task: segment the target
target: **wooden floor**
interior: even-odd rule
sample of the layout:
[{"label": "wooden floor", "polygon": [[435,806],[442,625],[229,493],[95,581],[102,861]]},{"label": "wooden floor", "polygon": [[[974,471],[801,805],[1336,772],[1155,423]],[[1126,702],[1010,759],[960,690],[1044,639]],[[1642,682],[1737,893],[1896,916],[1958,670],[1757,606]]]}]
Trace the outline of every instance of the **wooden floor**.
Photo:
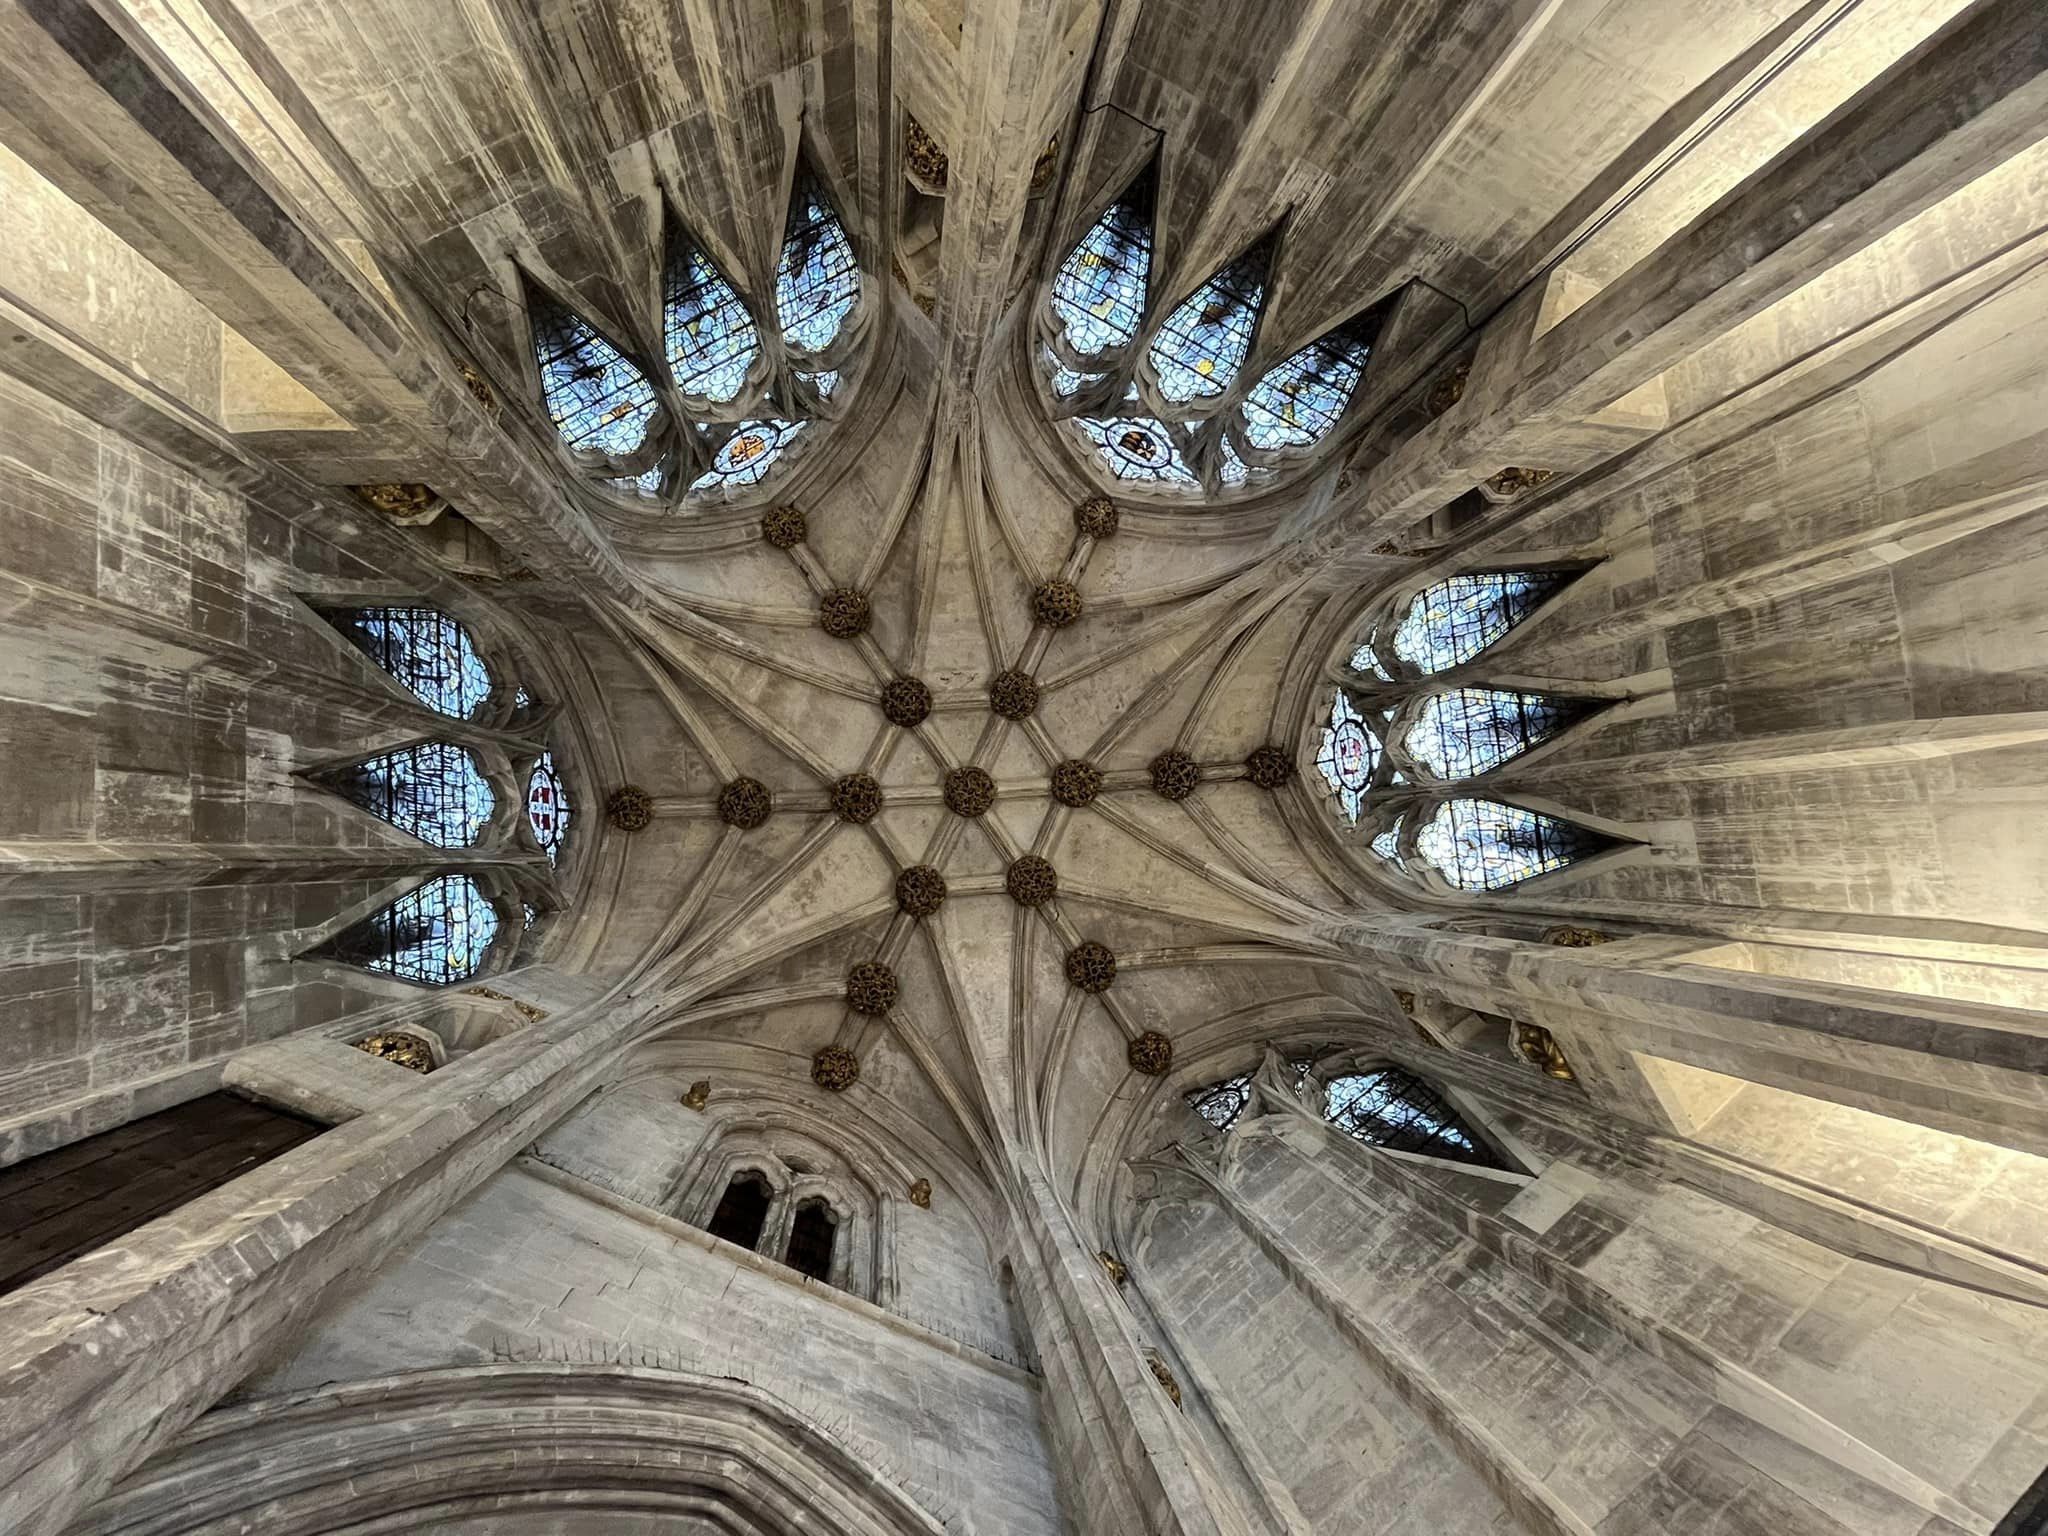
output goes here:
[{"label": "wooden floor", "polygon": [[318,1134],[325,1127],[224,1093],[214,1093],[0,1170],[0,1293],[15,1289],[87,1252],[101,1246]]}]

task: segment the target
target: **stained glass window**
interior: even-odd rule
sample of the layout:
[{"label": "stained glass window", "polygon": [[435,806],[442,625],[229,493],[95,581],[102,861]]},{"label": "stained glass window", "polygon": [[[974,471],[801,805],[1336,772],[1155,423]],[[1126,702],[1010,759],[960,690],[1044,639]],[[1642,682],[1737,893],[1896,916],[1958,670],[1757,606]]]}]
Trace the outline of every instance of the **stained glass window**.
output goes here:
[{"label": "stained glass window", "polygon": [[1218,1130],[1228,1130],[1240,1116],[1252,1097],[1251,1072],[1246,1073],[1189,1091],[1184,1096],[1189,1107]]},{"label": "stained glass window", "polygon": [[792,198],[778,273],[776,295],[778,320],[786,342],[797,351],[816,353],[831,345],[859,298],[859,271],[851,243],[819,180],[806,170],[800,172]]},{"label": "stained glass window", "polygon": [[788,446],[806,426],[806,422],[766,419],[739,423],[714,456],[712,467],[692,484],[691,491],[696,492],[720,486],[742,488],[760,483]]},{"label": "stained glass window", "polygon": [[1076,426],[1096,447],[1102,459],[1116,479],[1181,486],[1197,486],[1198,481],[1165,425],[1154,419],[1133,417],[1104,420],[1076,418]]},{"label": "stained glass window", "polygon": [[1470,687],[1428,696],[1402,741],[1409,755],[1441,779],[1460,779],[1484,773],[1523,753],[1588,714],[1592,706],[1583,701],[1492,688]]},{"label": "stained glass window", "polygon": [[1315,765],[1335,798],[1347,823],[1356,825],[1380,755],[1379,746],[1353,703],[1341,689],[1333,691],[1329,723],[1324,732]]},{"label": "stained glass window", "polygon": [[1370,843],[1371,850],[1380,857],[1397,866],[1403,866],[1403,861],[1400,854],[1400,835],[1398,825],[1374,837]]},{"label": "stained glass window", "polygon": [[836,390],[840,381],[840,372],[836,370],[828,370],[812,373],[798,373],[797,377],[809,383],[821,399],[830,399]]},{"label": "stained glass window", "polygon": [[1453,886],[1464,891],[1496,891],[1575,862],[1601,850],[1610,840],[1574,823],[1517,806],[1485,799],[1456,799],[1443,802],[1417,832],[1416,852]]},{"label": "stained glass window", "polygon": [[1234,380],[1249,349],[1264,299],[1273,246],[1270,235],[1214,274],[1170,314],[1153,339],[1147,355],[1165,398],[1178,402],[1221,395]]},{"label": "stained glass window", "polygon": [[1367,1144],[1484,1167],[1506,1168],[1504,1161],[1488,1146],[1429,1083],[1399,1068],[1390,1067],[1337,1078],[1328,1084],[1325,1114],[1326,1123]]},{"label": "stained glass window", "polygon": [[346,798],[399,829],[439,848],[470,847],[495,811],[496,798],[470,750],[448,742],[424,742],[354,764],[324,777]]},{"label": "stained glass window", "polygon": [[717,402],[729,402],[737,396],[761,347],[757,328],[743,300],[701,248],[671,225],[664,285],[664,336],[667,357],[676,383],[685,394]]},{"label": "stained glass window", "polygon": [[1079,357],[1091,357],[1129,344],[1135,337],[1146,305],[1151,260],[1155,172],[1150,167],[1113,203],[1063,261],[1052,283],[1051,303],[1067,343]]},{"label": "stained glass window", "polygon": [[603,483],[617,494],[648,499],[659,499],[672,462],[669,458],[637,476],[611,477]]},{"label": "stained glass window", "polygon": [[1521,571],[1461,574],[1432,585],[1416,596],[1391,638],[1394,654],[1425,674],[1439,672],[1471,660],[1511,630],[1571,579],[1566,573]]},{"label": "stained glass window", "polygon": [[1220,479],[1223,485],[1233,487],[1240,486],[1247,482],[1250,472],[1227,435],[1221,439],[1221,456]]},{"label": "stained glass window", "polygon": [[545,405],[564,443],[572,449],[601,452],[616,457],[630,456],[643,446],[658,408],[656,392],[644,373],[605,339],[588,321],[538,290],[527,288],[531,326]]},{"label": "stained glass window", "polygon": [[423,885],[339,935],[325,949],[333,957],[381,973],[429,985],[442,985],[465,979],[477,972],[499,928],[499,915],[475,881],[466,875],[444,875]]},{"label": "stained glass window", "polygon": [[1362,317],[1309,344],[1263,375],[1246,396],[1243,411],[1247,440],[1260,450],[1297,449],[1313,446],[1330,432],[1344,412],[1365,370],[1377,317]]},{"label": "stained glass window", "polygon": [[468,631],[452,617],[434,608],[391,606],[338,611],[324,615],[369,659],[417,696],[427,706],[453,718],[468,719],[490,694],[494,682]]},{"label": "stained glass window", "polygon": [[542,752],[529,779],[527,793],[528,817],[535,835],[552,866],[556,865],[571,818],[570,807],[559,772],[549,751]]}]

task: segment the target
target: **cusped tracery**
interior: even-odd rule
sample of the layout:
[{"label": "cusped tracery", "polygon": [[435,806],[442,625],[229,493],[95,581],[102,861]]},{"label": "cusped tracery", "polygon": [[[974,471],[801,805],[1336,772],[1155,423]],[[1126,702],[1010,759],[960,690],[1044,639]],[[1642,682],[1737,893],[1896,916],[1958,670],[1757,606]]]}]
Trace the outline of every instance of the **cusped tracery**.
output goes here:
[{"label": "cusped tracery", "polygon": [[571,819],[571,809],[561,774],[550,751],[543,751],[530,773],[527,788],[527,812],[529,824],[550,865],[558,864]]},{"label": "cusped tracery", "polygon": [[1102,214],[1063,261],[1052,283],[1051,303],[1064,344],[1076,361],[1092,358],[1129,345],[1136,335],[1146,307],[1151,264],[1156,171],[1150,164]]},{"label": "cusped tracery", "polygon": [[603,465],[622,467],[645,447],[661,416],[660,396],[648,374],[588,319],[531,282],[526,289],[528,314],[543,400],[549,417],[565,446],[573,452],[596,456]]},{"label": "cusped tracery", "polygon": [[1171,312],[1153,338],[1146,356],[1165,400],[1181,403],[1220,396],[1233,384],[1250,348],[1264,303],[1275,245],[1270,234],[1216,272]]},{"label": "cusped tracery", "polygon": [[860,273],[850,239],[818,175],[803,167],[793,189],[777,277],[776,300],[778,320],[786,342],[799,353],[818,354],[829,349],[859,301]]},{"label": "cusped tracery", "polygon": [[416,604],[322,610],[322,616],[368,659],[435,712],[463,721],[472,718],[494,689],[494,678],[470,632],[448,613]]},{"label": "cusped tracery", "polygon": [[347,929],[326,944],[320,952],[332,958],[402,980],[438,987],[465,979],[478,973],[501,926],[499,913],[475,878],[454,874],[434,878]]},{"label": "cusped tracery", "polygon": [[669,367],[681,393],[719,405],[736,399],[762,349],[758,330],[745,302],[704,250],[676,226],[671,223],[664,280],[664,340]]},{"label": "cusped tracery", "polygon": [[438,848],[459,848],[472,846],[494,813],[497,799],[469,749],[447,742],[427,741],[369,758],[322,776],[343,796],[393,826]]}]

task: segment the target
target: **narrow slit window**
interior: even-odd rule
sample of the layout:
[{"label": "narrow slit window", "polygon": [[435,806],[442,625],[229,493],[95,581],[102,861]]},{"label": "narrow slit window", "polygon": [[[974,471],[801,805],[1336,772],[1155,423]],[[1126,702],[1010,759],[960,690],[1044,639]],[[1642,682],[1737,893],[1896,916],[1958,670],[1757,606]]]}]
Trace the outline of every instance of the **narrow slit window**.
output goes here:
[{"label": "narrow slit window", "polygon": [[1407,1071],[1392,1067],[1336,1078],[1328,1084],[1325,1113],[1327,1123],[1362,1142],[1392,1150],[1436,1157],[1477,1166],[1505,1169],[1506,1164],[1429,1083]]},{"label": "narrow slit window", "polygon": [[854,309],[859,297],[859,270],[849,238],[818,177],[806,170],[800,172],[789,211],[777,280],[777,315],[785,339],[796,351],[815,354],[829,347]]},{"label": "narrow slit window", "polygon": [[497,800],[470,750],[448,742],[423,742],[369,759],[322,776],[345,798],[397,828],[438,848],[471,847],[494,813]]},{"label": "narrow slit window", "polygon": [[1172,311],[1153,340],[1148,355],[1162,394],[1171,401],[1182,402],[1221,395],[1233,382],[1248,353],[1264,301],[1273,251],[1273,238],[1269,235],[1216,273]]},{"label": "narrow slit window", "polygon": [[824,1200],[813,1199],[801,1203],[794,1212],[786,1259],[789,1266],[816,1280],[829,1283],[838,1220]]},{"label": "narrow slit window", "polygon": [[1415,597],[1391,638],[1393,654],[1426,675],[1436,673],[1472,660],[1512,630],[1569,581],[1569,575],[1555,572],[1507,571],[1456,575],[1429,587]]},{"label": "narrow slit window", "polygon": [[1080,357],[1092,357],[1130,344],[1136,336],[1146,306],[1152,253],[1155,170],[1149,166],[1104,213],[1063,261],[1052,283],[1051,304],[1069,347]]},{"label": "narrow slit window", "polygon": [[743,300],[701,246],[671,224],[664,287],[664,333],[667,356],[676,384],[685,394],[722,404],[736,399],[761,348],[757,327]]},{"label": "narrow slit window", "polygon": [[464,875],[445,875],[428,882],[332,939],[324,952],[339,960],[400,979],[433,986],[445,985],[471,977],[478,971],[499,928],[499,915],[476,881]]},{"label": "narrow slit window", "polygon": [[1428,696],[1402,741],[1410,756],[1442,781],[1468,778],[1497,768],[1589,715],[1595,706],[1588,701],[1483,687],[1468,687]]},{"label": "narrow slit window", "polygon": [[1475,892],[1497,891],[1587,858],[1611,845],[1611,840],[1569,821],[1502,802],[1482,799],[1457,799],[1443,802],[1417,832],[1416,853],[1457,889]]},{"label": "narrow slit window", "polygon": [[530,824],[551,866],[557,863],[571,818],[571,813],[561,776],[549,751],[543,751],[529,778],[527,793],[527,810]]},{"label": "narrow slit window", "polygon": [[714,1236],[750,1250],[756,1249],[761,1239],[772,1198],[771,1188],[765,1176],[757,1172],[746,1172],[735,1176],[730,1182],[713,1214],[707,1230]]},{"label": "narrow slit window", "polygon": [[334,611],[323,615],[363,654],[435,711],[453,718],[468,720],[491,693],[494,680],[467,630],[451,616],[433,608],[392,606]]},{"label": "narrow slit window", "polygon": [[564,444],[572,450],[599,453],[616,458],[632,456],[645,444],[659,407],[655,390],[645,374],[580,315],[531,286],[527,291],[534,344],[545,406]]}]

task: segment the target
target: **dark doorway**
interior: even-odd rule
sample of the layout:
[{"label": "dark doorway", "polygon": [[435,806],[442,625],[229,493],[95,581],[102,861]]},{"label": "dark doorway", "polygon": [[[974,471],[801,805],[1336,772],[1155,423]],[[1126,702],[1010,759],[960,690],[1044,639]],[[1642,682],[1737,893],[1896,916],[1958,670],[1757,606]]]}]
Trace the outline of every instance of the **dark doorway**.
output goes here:
[{"label": "dark doorway", "polygon": [[325,1127],[224,1093],[213,1093],[28,1159],[0,1171],[0,1293],[14,1289],[120,1237],[318,1134]]},{"label": "dark doorway", "polygon": [[757,1172],[746,1172],[735,1176],[729,1184],[712,1217],[708,1230],[714,1235],[751,1250],[759,1244],[773,1192],[765,1177]]},{"label": "dark doorway", "polygon": [[836,1233],[836,1219],[824,1201],[815,1199],[800,1204],[795,1213],[786,1260],[790,1266],[815,1279],[828,1282]]}]

